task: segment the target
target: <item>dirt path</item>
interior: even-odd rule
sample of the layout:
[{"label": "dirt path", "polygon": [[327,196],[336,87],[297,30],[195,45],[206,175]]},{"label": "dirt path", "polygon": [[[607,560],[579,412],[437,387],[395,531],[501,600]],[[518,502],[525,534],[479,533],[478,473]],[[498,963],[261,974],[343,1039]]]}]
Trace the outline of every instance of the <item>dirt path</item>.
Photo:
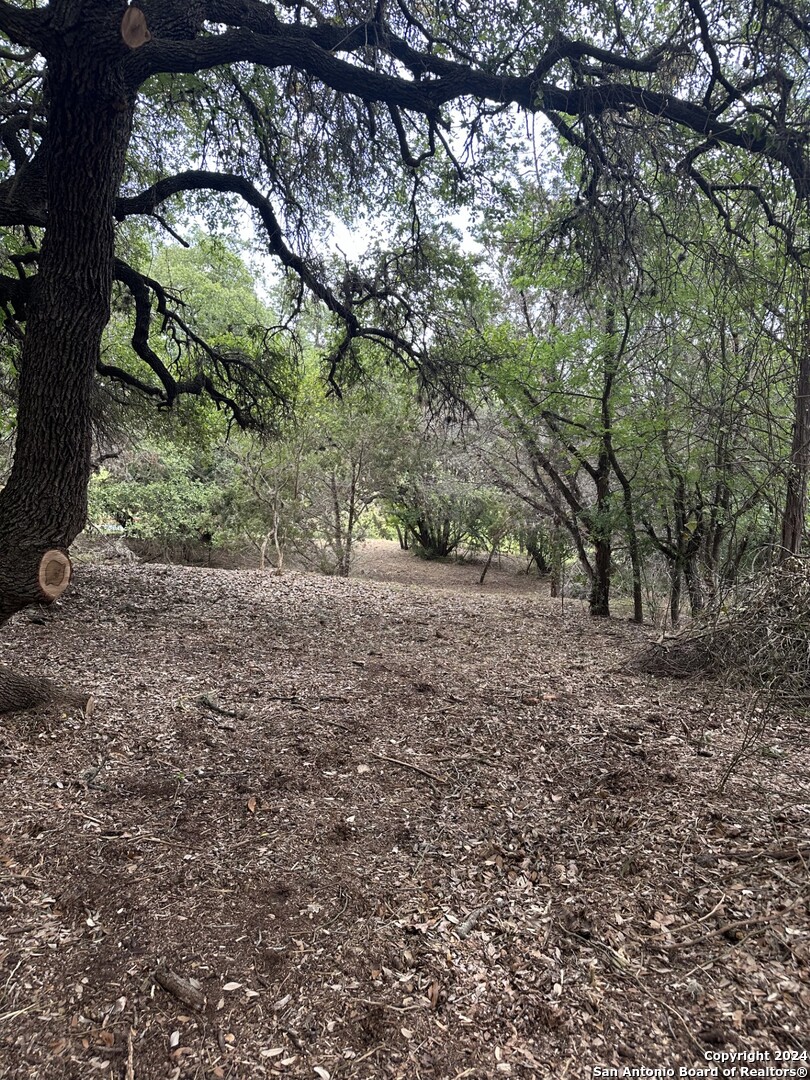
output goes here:
[{"label": "dirt path", "polygon": [[[5,662],[55,675],[55,658],[98,698],[95,717],[48,715],[3,720],[0,744],[0,1076],[19,1078],[378,1078],[589,1077],[595,1068],[706,1066],[705,1053],[801,1051],[810,1026],[808,885],[810,789],[805,721],[781,721],[718,795],[717,782],[741,733],[730,709],[711,711],[700,688],[649,679],[627,667],[644,633],[622,621],[594,625],[574,603],[565,612],[503,568],[479,590],[475,566],[436,579],[395,555],[389,578],[407,565],[411,583],[167,567],[84,568],[63,610],[37,624],[23,615],[5,635]],[[385,576],[385,551],[377,551],[364,576]]]}]

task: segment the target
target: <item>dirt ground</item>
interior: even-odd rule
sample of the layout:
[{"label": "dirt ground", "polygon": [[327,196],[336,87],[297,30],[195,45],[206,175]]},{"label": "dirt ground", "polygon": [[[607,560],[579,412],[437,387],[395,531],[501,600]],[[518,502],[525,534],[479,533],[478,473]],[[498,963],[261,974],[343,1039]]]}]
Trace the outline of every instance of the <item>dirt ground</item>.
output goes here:
[{"label": "dirt ground", "polygon": [[551,601],[543,584],[507,562],[478,586],[480,566],[424,563],[386,543],[362,550],[354,580],[150,565],[81,565],[71,595],[54,610],[21,614],[3,631],[4,662],[71,681],[97,695],[93,717],[51,710],[4,718],[0,727],[0,1078],[140,1080],[238,1078],[591,1078],[597,1069],[708,1067],[713,1055],[757,1052],[757,1067],[806,1067],[810,1027],[808,871],[810,860],[810,759],[806,717],[763,716],[765,729],[719,789],[746,732],[745,702],[728,701],[711,687],[643,675],[635,660],[648,632],[623,621],[592,622],[579,603]]}]

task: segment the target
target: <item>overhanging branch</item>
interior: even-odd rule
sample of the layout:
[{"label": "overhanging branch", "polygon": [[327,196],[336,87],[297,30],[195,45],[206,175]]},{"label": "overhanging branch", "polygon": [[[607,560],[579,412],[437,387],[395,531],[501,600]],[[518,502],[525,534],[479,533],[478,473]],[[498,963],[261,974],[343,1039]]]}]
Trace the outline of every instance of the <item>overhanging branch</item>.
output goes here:
[{"label": "overhanging branch", "polygon": [[50,13],[48,8],[34,10],[21,8],[4,0],[0,0],[0,32],[15,44],[40,50],[46,38],[47,29],[50,19]]},{"label": "overhanging branch", "polygon": [[[384,327],[362,325],[354,310],[364,297],[352,301],[352,306],[342,301],[328,285],[320,279],[304,258],[295,252],[286,244],[280,224],[269,201],[250,181],[239,175],[200,170],[193,170],[162,179],[138,195],[118,199],[116,214],[119,220],[134,214],[153,214],[156,207],[173,195],[183,192],[206,190],[238,195],[260,215],[270,249],[284,266],[295,274],[316,298],[321,300],[332,313],[342,320],[347,329],[349,341],[359,338],[380,341],[416,361],[417,352],[412,343],[394,332]],[[348,343],[342,349],[343,354],[346,350]]]},{"label": "overhanging branch", "polygon": [[[803,169],[803,149],[788,138],[777,139],[748,128],[737,116],[732,120],[715,109],[629,81],[604,80],[569,86],[544,80],[559,61],[575,62],[581,57],[595,58],[611,69],[630,74],[655,73],[667,46],[640,60],[559,36],[545,50],[534,69],[524,74],[491,73],[457,61],[418,51],[374,21],[349,28],[329,23],[315,27],[277,23],[271,34],[242,27],[190,41],[153,40],[128,59],[129,76],[135,86],[157,72],[194,72],[240,62],[253,63],[272,70],[288,66],[308,73],[330,88],[368,102],[378,102],[435,117],[442,106],[464,97],[518,106],[530,112],[548,112],[577,117],[597,116],[607,111],[624,112],[636,110],[677,125],[705,138],[777,161],[790,170],[802,198],[810,195],[810,170]],[[369,49],[407,68],[413,78],[359,65],[354,58],[340,59],[338,52],[361,54]]]},{"label": "overhanging branch", "polygon": [[[135,305],[135,323],[131,340],[132,349],[156,377],[157,383],[150,383],[119,365],[102,363],[97,366],[98,373],[151,398],[169,409],[180,396],[199,396],[205,394],[219,407],[226,407],[236,422],[242,429],[259,425],[265,399],[283,400],[283,392],[247,357],[234,350],[226,351],[214,348],[192,330],[173,306],[179,302],[157,281],[137,271],[119,258],[115,264],[115,278],[126,287]],[[196,373],[177,379],[150,344],[150,333],[153,299],[162,318],[162,330],[170,335],[180,350],[194,349],[210,365],[211,373],[203,369],[201,360]]]},{"label": "overhanging branch", "polygon": [[249,180],[235,174],[198,170],[190,170],[161,180],[136,196],[125,197],[118,200],[116,214],[119,220],[135,214],[153,214],[156,208],[167,199],[178,193],[205,190],[237,195],[258,212],[265,230],[269,247],[285,267],[293,271],[306,285],[309,290],[350,326],[358,328],[355,316],[314,273],[303,258],[289,248],[285,242],[280,224],[269,201]]}]

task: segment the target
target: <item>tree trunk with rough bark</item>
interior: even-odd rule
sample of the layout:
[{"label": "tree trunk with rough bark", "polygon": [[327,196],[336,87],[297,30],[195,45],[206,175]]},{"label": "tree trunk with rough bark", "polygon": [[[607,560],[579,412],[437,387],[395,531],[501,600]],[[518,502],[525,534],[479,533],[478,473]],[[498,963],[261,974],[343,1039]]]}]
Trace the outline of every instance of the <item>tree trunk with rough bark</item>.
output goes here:
[{"label": "tree trunk with rough bark", "polygon": [[592,532],[594,551],[593,573],[589,606],[590,616],[607,619],[610,615],[610,594],[612,567],[612,527],[610,511],[610,474],[611,470],[610,457],[603,443],[595,472],[596,490],[596,504]]},{"label": "tree trunk with rough bark", "polygon": [[70,707],[80,708],[88,715],[92,715],[93,699],[91,694],[62,686],[47,678],[22,675],[4,665],[0,665],[0,713],[30,709],[46,703],[54,702]]},{"label": "tree trunk with rough bark", "polygon": [[594,570],[589,601],[589,614],[596,618],[608,618],[610,614],[609,600],[610,596],[611,572],[611,543],[609,537],[599,537],[594,544]]},{"label": "tree trunk with rough bark", "polygon": [[674,560],[670,566],[671,582],[669,605],[671,626],[674,628],[678,627],[680,620],[680,610],[682,587],[682,568],[678,560]]},{"label": "tree trunk with rough bark", "polygon": [[642,562],[636,526],[634,502],[631,483],[619,463],[614,452],[611,439],[609,446],[612,467],[622,489],[623,504],[628,550],[631,566],[633,586],[633,602],[634,610],[633,621],[641,625],[644,621],[642,579]]},{"label": "tree trunk with rough bark", "polygon": [[691,612],[692,616],[697,616],[705,608],[705,601],[701,576],[699,570],[697,557],[686,557],[683,564],[683,570],[689,595]]},{"label": "tree trunk with rough bark", "polygon": [[800,553],[804,536],[808,483],[810,476],[810,296],[807,284],[802,288],[801,339],[799,345],[799,367],[794,409],[794,425],[784,513],[782,521],[782,533],[781,542],[783,559]]},{"label": "tree trunk with rough bark", "polygon": [[[48,64],[47,91],[48,129],[46,153],[48,218],[21,357],[16,446],[10,477],[0,496],[0,624],[29,604],[48,602],[60,595],[69,581],[68,547],[85,524],[92,430],[90,400],[102,333],[109,319],[114,263],[114,209],[131,128],[134,100],[124,91],[120,71],[123,47],[106,3],[85,4]],[[22,708],[41,703],[45,689],[40,679],[29,682],[0,669],[0,708]]]}]

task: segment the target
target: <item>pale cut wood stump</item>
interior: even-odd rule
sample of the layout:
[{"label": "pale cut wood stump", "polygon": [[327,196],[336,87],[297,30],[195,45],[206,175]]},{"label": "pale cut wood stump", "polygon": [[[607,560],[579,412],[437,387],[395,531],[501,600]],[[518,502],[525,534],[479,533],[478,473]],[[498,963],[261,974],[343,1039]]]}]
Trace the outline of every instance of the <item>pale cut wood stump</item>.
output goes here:
[{"label": "pale cut wood stump", "polygon": [[45,552],[40,562],[38,574],[38,582],[44,603],[50,603],[62,595],[69,586],[72,574],[72,565],[67,555],[58,549],[52,549]]}]

